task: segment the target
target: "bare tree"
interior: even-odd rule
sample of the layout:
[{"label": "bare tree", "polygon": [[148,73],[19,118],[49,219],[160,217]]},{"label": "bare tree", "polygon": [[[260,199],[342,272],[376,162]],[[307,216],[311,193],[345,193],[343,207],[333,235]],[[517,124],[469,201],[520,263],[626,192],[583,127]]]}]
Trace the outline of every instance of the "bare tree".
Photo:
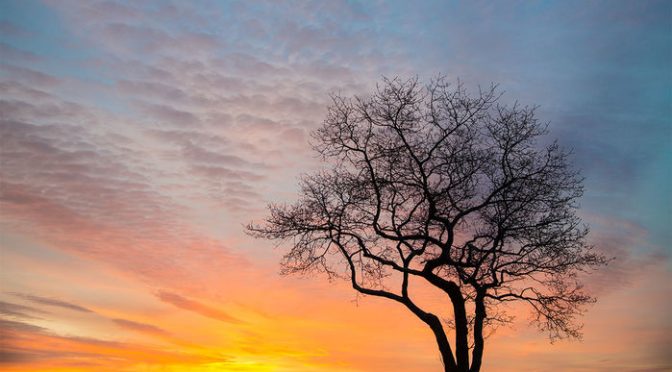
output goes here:
[{"label": "bare tree", "polygon": [[[486,330],[507,319],[500,304],[514,300],[528,303],[540,328],[549,332],[551,338],[581,336],[574,317],[582,312],[582,305],[594,301],[582,289],[576,274],[606,263],[585,241],[588,231],[576,214],[577,200],[582,194],[582,179],[568,164],[568,154],[555,143],[543,145],[536,141],[546,133],[546,126],[535,119],[535,108],[502,105],[495,85],[471,97],[459,82],[454,87],[440,77],[421,87],[417,79],[384,79],[370,98],[334,96],[323,126],[314,133],[315,147],[329,165],[325,170],[302,178],[300,199],[292,205],[270,205],[270,215],[262,224],[250,224],[247,231],[254,236],[293,243],[282,261],[283,273],[322,271],[331,276],[348,277],[354,289],[366,295],[386,298],[404,305],[433,331],[446,371],[475,372],[481,370]],[[446,308],[453,317],[447,321],[416,304],[409,290],[410,280],[431,284],[446,294]],[[454,344],[448,340],[454,333]]]}]

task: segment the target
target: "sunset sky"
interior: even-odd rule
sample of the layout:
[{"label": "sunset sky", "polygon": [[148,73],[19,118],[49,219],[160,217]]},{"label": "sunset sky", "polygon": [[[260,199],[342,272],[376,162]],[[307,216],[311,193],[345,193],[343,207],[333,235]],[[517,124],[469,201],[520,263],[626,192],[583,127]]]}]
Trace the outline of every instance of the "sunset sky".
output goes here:
[{"label": "sunset sky", "polygon": [[598,299],[583,318],[584,340],[552,343],[532,325],[524,308],[512,308],[517,320],[511,327],[500,329],[486,341],[484,371],[667,371],[672,369],[672,142],[672,2],[666,1],[435,1],[239,1],[0,1],[0,369],[10,371],[439,371],[441,364],[431,332],[402,306],[381,299],[357,296],[348,283],[319,276],[279,276],[279,261],[286,247],[246,236],[244,224],[264,217],[267,203],[294,200],[298,176],[321,166],[309,143],[309,134],[323,122],[330,93],[367,94],[383,76],[417,77],[426,81],[440,73],[469,87],[499,83],[506,101],[539,106],[538,118],[550,122],[550,135],[573,150],[573,162],[586,179],[580,214],[591,227],[590,242],[615,260],[607,268],[586,278],[586,286]]}]

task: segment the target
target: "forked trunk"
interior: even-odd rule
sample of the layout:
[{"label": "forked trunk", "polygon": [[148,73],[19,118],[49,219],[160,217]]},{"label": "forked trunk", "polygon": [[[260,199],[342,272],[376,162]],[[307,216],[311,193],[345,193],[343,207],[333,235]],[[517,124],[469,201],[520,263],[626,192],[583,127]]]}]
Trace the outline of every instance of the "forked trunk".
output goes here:
[{"label": "forked trunk", "polygon": [[[451,347],[441,324],[437,317],[437,322],[430,322],[429,324],[435,336],[442,360],[444,372],[480,372],[482,353],[476,353],[474,362],[470,368],[468,361],[460,363],[455,360]],[[456,349],[464,348],[468,349],[468,344],[456,345]]]},{"label": "forked trunk", "polygon": [[427,318],[423,319],[430,327],[435,336],[436,340],[441,356],[444,368],[444,372],[462,372],[457,367],[450,345],[440,321],[436,316],[428,316]]}]

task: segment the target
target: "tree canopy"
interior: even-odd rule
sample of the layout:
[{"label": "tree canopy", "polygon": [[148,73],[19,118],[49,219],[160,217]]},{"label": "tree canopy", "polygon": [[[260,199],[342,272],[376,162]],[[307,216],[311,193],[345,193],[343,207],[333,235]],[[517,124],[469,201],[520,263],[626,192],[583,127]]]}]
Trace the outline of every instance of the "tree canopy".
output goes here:
[{"label": "tree canopy", "polygon": [[[502,104],[496,85],[470,95],[461,83],[450,84],[441,76],[422,86],[417,79],[384,79],[369,97],[333,95],[326,119],[314,135],[314,146],[327,163],[323,170],[301,178],[299,199],[293,204],[271,204],[269,217],[262,223],[247,226],[251,235],[290,243],[281,265],[284,273],[320,272],[349,279],[356,292],[386,298],[404,305],[433,331],[446,371],[476,372],[481,369],[486,329],[507,320],[499,304],[515,300],[528,304],[539,327],[553,338],[580,336],[580,327],[575,318],[592,299],[578,282],[578,273],[598,267],[607,261],[586,242],[588,230],[576,213],[583,190],[581,177],[571,166],[567,152],[555,142],[545,142],[548,126],[536,119],[534,107]],[[445,320],[414,302],[408,281],[418,279],[443,291],[453,319]],[[454,335],[454,342],[448,339],[448,327]]]}]

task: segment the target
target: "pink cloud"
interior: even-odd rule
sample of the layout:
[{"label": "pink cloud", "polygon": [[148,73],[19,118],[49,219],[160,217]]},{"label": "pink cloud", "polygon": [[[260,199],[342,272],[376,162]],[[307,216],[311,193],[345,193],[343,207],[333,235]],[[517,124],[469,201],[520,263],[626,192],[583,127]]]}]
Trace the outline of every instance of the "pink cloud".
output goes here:
[{"label": "pink cloud", "polygon": [[155,295],[162,301],[173,305],[179,308],[197,313],[204,316],[229,323],[240,323],[241,321],[221,310],[215,308],[170,292],[160,291]]},{"label": "pink cloud", "polygon": [[125,319],[119,319],[117,318],[112,320],[114,323],[123,328],[133,331],[158,335],[166,335],[167,333],[166,331],[156,326],[150,324],[142,323]]}]

